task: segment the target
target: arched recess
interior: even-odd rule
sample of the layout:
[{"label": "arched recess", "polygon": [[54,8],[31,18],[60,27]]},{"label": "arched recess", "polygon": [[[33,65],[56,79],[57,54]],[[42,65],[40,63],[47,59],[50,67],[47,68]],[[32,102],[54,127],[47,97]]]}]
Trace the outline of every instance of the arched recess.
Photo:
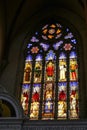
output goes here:
[{"label": "arched recess", "polygon": [[0,118],[10,117],[8,118],[12,117],[13,118],[22,118],[23,116],[23,111],[19,103],[17,102],[19,101],[15,101],[17,100],[6,92],[0,92]]},{"label": "arched recess", "polygon": [[[18,93],[17,93],[19,100],[20,98],[21,87],[23,76],[24,64],[25,60],[25,56],[24,51],[26,47],[28,42],[29,42],[29,37],[30,39],[32,35],[33,37],[33,33],[37,30],[36,29],[40,27],[38,26],[43,24],[43,20],[45,22],[47,17],[48,20],[48,17],[54,18],[55,16],[55,20],[59,20],[61,14],[61,19],[62,19],[64,24],[65,22],[67,26],[68,24],[72,29],[74,33],[75,31],[75,34],[78,40],[78,44],[79,52],[78,50],[79,54],[78,52],[79,59],[80,63],[79,61],[80,69],[79,67],[80,80],[79,78],[80,82],[80,117],[84,118],[86,116],[85,112],[86,112],[85,110],[86,106],[85,108],[86,102],[86,83],[84,75],[85,74],[86,76],[86,71],[84,71],[85,69],[84,70],[81,68],[85,68],[85,64],[86,60],[84,60],[85,54],[84,56],[85,50],[86,48],[84,46],[84,53],[83,52],[83,46],[86,45],[85,44],[85,40],[84,40],[85,38],[83,34],[85,33],[83,32],[85,31],[81,30],[81,24],[84,25],[81,23],[85,23],[83,21],[82,22],[80,17],[79,19],[79,15],[78,18],[75,22],[75,18],[77,18],[77,15],[72,12],[68,11],[67,10],[62,8],[63,9],[57,8],[59,9],[54,8],[54,9],[55,10],[51,9],[46,13],[48,14],[44,14],[47,12],[45,12],[41,14],[41,13],[40,11],[39,15],[38,15],[37,14],[35,18],[30,20],[29,22],[30,23],[24,26],[27,26],[27,30],[26,27],[25,29],[28,33],[28,34],[24,40],[23,45],[22,43],[22,48],[20,57],[21,57],[18,67],[19,77],[17,74],[17,78],[16,82],[17,80],[16,86],[18,89]],[[34,22],[35,20],[36,17],[36,22]],[[38,21],[37,16],[39,19]],[[30,31],[28,31],[29,28]],[[19,88],[17,87],[20,86]],[[84,90],[83,88],[84,85]],[[80,19],[80,23],[79,22]],[[83,45],[82,47],[82,43]],[[85,82],[83,82],[84,80]],[[84,29],[84,26],[83,27]],[[79,31],[80,30],[82,31]]]},{"label": "arched recess", "polygon": [[[19,90],[22,90],[22,93],[21,93],[22,98],[23,98],[23,94],[24,94],[23,91],[27,91],[27,95],[26,95],[27,97],[24,98],[29,98],[27,100],[28,101],[28,104],[27,104],[27,112],[24,113],[30,114],[30,116],[32,115],[32,112],[31,111],[33,110],[31,109],[32,105],[34,102],[32,100],[34,91],[33,93],[34,89],[33,88],[37,87],[37,84],[40,83],[39,86],[38,86],[41,90],[40,89],[41,93],[38,94],[43,95],[43,96],[40,96],[40,101],[39,102],[42,102],[42,104],[45,104],[47,102],[44,100],[44,94],[43,93],[46,93],[44,92],[44,89],[46,89],[46,86],[45,86],[48,82],[46,83],[47,80],[50,80],[49,78],[45,80],[45,76],[47,76],[44,74],[44,71],[46,71],[46,66],[48,65],[49,62],[50,62],[50,59],[48,58],[49,57],[49,55],[52,55],[53,57],[57,57],[52,59],[51,59],[52,61],[53,66],[56,66],[54,67],[55,69],[54,73],[55,73],[55,76],[54,77],[51,77],[51,80],[53,78],[54,79],[55,78],[55,81],[54,80],[52,80],[52,84],[54,82],[54,84],[56,84],[55,86],[56,86],[55,88],[53,84],[52,91],[55,91],[53,92],[53,96],[55,92],[55,96],[51,99],[56,101],[51,102],[52,104],[56,104],[58,100],[56,96],[59,96],[59,92],[57,94],[56,91],[58,91],[61,85],[61,87],[64,87],[64,85],[67,90],[65,90],[65,93],[68,93],[67,100],[65,104],[67,104],[67,110],[64,110],[67,111],[66,113],[68,113],[68,114],[65,114],[65,119],[67,116],[69,116],[69,112],[70,110],[68,110],[68,104],[70,104],[69,108],[71,106],[70,100],[72,100],[72,99],[68,98],[68,96],[70,96],[70,93],[76,94],[72,92],[74,90],[78,91],[77,93],[78,93],[77,95],[75,95],[78,101],[75,101],[75,102],[79,102],[79,107],[74,109],[80,109],[80,102],[79,102],[80,96],[81,94],[79,94],[80,87],[80,64],[79,65],[80,61],[79,61],[80,53],[79,53],[79,49],[80,49],[80,37],[79,37],[79,33],[77,33],[76,29],[68,21],[64,22],[64,19],[63,19],[59,17],[60,20],[57,21],[55,22],[55,19],[53,19],[52,18],[48,20],[43,20],[47,22],[41,22],[40,26],[37,27],[37,30],[39,30],[38,28],[40,28],[42,30],[42,32],[39,31],[40,34],[42,35],[38,35],[38,31],[35,30],[35,32],[34,33],[32,33],[33,35],[31,36],[31,39],[29,35],[29,32],[27,36],[26,42],[25,45],[26,45],[25,51],[24,54],[24,61],[25,62],[23,68],[24,71],[23,71],[23,75],[21,76],[23,78],[21,79],[21,85],[20,85],[20,89]],[[65,69],[67,69],[67,74],[66,74],[67,76],[65,76],[64,82],[62,82],[61,78],[60,79],[58,79],[59,77],[58,77],[60,74],[57,74],[61,72],[58,72],[59,70],[58,70],[60,66],[61,63],[60,62],[63,62],[61,60],[64,60],[64,65],[67,67]],[[71,76],[71,73],[70,73],[70,66],[72,63],[74,61],[75,64],[78,64],[76,65],[77,68],[76,69],[78,77],[77,79],[75,78],[75,80],[72,79],[72,78],[70,79]],[[45,68],[40,70],[40,72],[42,76],[39,77],[40,78],[39,80],[38,79],[36,79],[37,81],[35,81],[35,74],[36,72],[34,72],[35,70],[34,70],[38,63],[40,63],[41,66],[41,68]],[[32,72],[31,71],[30,80],[29,80],[29,73],[27,78],[28,78],[29,82],[26,81],[24,81],[24,78],[25,78],[25,70],[28,62],[29,62],[30,69]],[[39,118],[39,116],[42,117],[43,119],[49,119],[49,116],[48,117],[47,116],[46,117],[42,115],[46,115],[46,113],[43,112],[39,112],[39,116],[33,119],[36,119]],[[55,117],[52,117],[52,119],[55,118],[57,119],[58,117],[57,116],[59,116],[60,119],[63,119],[62,117],[60,114],[58,115],[58,111],[57,114],[55,115]],[[42,111],[45,111],[43,109],[46,109],[44,108],[44,105],[40,105],[40,108],[42,109]],[[54,108],[55,110],[52,111],[58,110],[59,108],[58,106],[55,105],[55,108]],[[53,39],[53,37],[56,37],[57,40],[52,40]],[[47,40],[47,41],[45,41],[45,44],[43,43],[44,40]],[[75,53],[73,53],[75,48],[76,49]],[[61,29],[62,27],[61,25],[63,25],[63,30]],[[62,53],[62,50],[64,49],[64,53]],[[62,39],[61,39],[61,35],[63,35]],[[64,54],[66,51],[68,51],[66,54]],[[40,61],[38,62],[38,56]],[[64,39],[69,39],[64,41]],[[61,53],[57,52],[57,51],[60,51]],[[59,85],[57,89],[57,84]],[[72,88],[73,87],[73,89],[68,88],[71,87]],[[79,99],[78,99],[78,94],[79,94]],[[66,32],[64,32],[64,30],[66,30]],[[73,48],[71,52],[71,48]],[[75,90],[75,86],[77,86]],[[78,116],[73,119],[77,118]],[[49,24],[50,24],[50,27],[49,27]],[[62,34],[61,31],[63,31]],[[56,35],[54,34],[56,32]],[[60,50],[57,49],[60,48]],[[38,55],[38,52],[39,52],[39,55]],[[67,59],[67,56],[68,56],[68,59]],[[22,106],[24,107],[22,103]],[[71,118],[73,118],[72,115]],[[55,30],[54,28],[56,28]],[[57,29],[59,29],[58,31]],[[40,40],[39,38],[41,38]],[[62,46],[63,48],[61,48]],[[65,55],[67,55],[66,57]],[[43,87],[43,89],[41,87]],[[31,104],[30,106],[29,104]],[[55,35],[55,36],[52,35]],[[43,53],[43,54],[40,54]],[[40,58],[43,57],[43,58]],[[61,84],[64,83],[64,84]],[[22,99],[21,99],[22,102]],[[23,110],[26,111],[26,110]],[[31,119],[31,116],[30,119]],[[56,59],[57,58],[57,60]],[[73,74],[72,75],[73,76]],[[80,114],[79,115],[80,116]]]}]

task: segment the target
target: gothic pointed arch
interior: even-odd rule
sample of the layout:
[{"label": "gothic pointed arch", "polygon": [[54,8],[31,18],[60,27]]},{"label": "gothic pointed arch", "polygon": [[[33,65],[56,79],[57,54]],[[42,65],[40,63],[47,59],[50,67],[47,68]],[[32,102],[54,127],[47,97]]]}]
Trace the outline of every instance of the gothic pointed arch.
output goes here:
[{"label": "gothic pointed arch", "polygon": [[1,92],[0,90],[0,118],[12,117],[13,118],[22,118],[23,116],[23,112],[22,108],[17,100],[7,92],[5,91]]},{"label": "gothic pointed arch", "polygon": [[73,119],[78,119],[79,117],[79,72],[78,51],[78,42],[77,37],[71,28],[62,22],[52,22],[54,21],[41,25],[40,26],[28,40],[27,45],[25,51],[24,69],[22,78],[21,93],[21,104],[23,108],[24,112],[25,115],[31,120],[36,120],[40,119],[42,120],[46,120]]}]

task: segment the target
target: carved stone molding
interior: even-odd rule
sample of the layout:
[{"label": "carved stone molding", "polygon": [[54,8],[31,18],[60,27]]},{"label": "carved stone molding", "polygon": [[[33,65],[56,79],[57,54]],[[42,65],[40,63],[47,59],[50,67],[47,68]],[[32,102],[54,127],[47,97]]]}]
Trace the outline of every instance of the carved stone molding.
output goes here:
[{"label": "carved stone molding", "polygon": [[69,120],[63,121],[48,121],[50,120],[44,121],[39,120],[37,121],[30,121],[27,119],[19,119],[11,118],[5,119],[1,118],[0,121],[0,130],[87,130],[87,120],[71,120],[67,121]]},{"label": "carved stone molding", "polygon": [[23,112],[22,108],[19,103],[19,102],[16,101],[18,100],[14,99],[16,98],[12,96],[7,93],[3,92],[4,93],[0,92],[0,99],[3,100],[7,101],[8,102],[12,105],[14,109],[16,114],[16,118],[22,118],[23,116]]}]

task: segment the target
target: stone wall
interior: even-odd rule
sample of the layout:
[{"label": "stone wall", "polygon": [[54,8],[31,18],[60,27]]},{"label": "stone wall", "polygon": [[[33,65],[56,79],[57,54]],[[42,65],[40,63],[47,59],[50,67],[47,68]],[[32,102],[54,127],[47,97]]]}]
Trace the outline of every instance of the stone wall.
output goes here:
[{"label": "stone wall", "polygon": [[51,121],[53,120],[49,121],[49,120],[47,121],[43,120],[45,121],[38,120],[40,121],[30,121],[27,119],[18,119],[14,118],[13,120],[13,118],[5,119],[1,118],[3,119],[0,119],[0,130],[87,130],[87,120],[71,120],[65,121],[67,120],[59,121],[61,120],[57,121]]}]

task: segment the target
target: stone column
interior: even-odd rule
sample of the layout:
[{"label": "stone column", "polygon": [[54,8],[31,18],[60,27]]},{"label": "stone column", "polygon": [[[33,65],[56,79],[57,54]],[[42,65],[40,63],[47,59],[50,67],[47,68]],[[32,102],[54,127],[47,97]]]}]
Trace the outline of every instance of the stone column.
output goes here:
[{"label": "stone column", "polygon": [[87,25],[87,0],[83,0],[84,9],[84,13],[86,22]]},{"label": "stone column", "polygon": [[5,29],[6,25],[6,23],[5,16],[6,18],[5,13],[5,1],[4,0],[0,0],[0,66],[2,64],[4,55],[4,50],[6,37],[5,33],[6,31],[6,27]]}]

